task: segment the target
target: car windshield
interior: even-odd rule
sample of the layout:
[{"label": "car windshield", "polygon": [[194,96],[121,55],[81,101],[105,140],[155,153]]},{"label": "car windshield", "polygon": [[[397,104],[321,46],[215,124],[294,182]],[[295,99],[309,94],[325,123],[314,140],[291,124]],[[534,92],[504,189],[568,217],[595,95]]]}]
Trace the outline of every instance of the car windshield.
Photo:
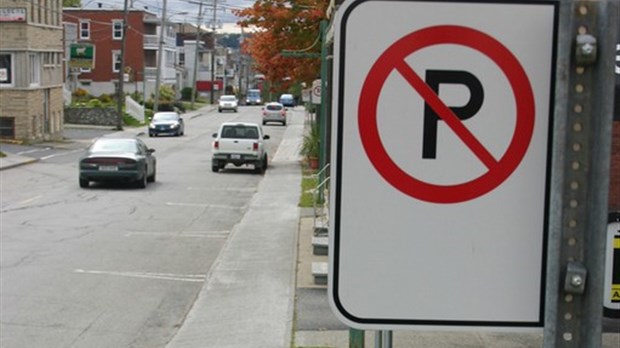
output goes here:
[{"label": "car windshield", "polygon": [[260,92],[258,91],[254,91],[250,90],[249,92],[248,90],[248,97],[250,97],[255,98],[260,97]]},{"label": "car windshield", "polygon": [[107,139],[105,140],[99,140],[92,144],[90,148],[90,152],[95,153],[100,153],[107,152],[105,153],[116,152],[135,153],[139,150],[135,141],[130,139]]},{"label": "car windshield", "polygon": [[270,104],[266,106],[266,109],[270,111],[278,111],[282,110],[283,106],[278,104]]},{"label": "car windshield", "polygon": [[223,96],[219,99],[222,101],[236,101],[236,97],[232,96]]},{"label": "car windshield", "polygon": [[258,129],[254,126],[234,125],[229,126],[224,126],[222,132],[222,138],[234,138],[257,139],[259,138],[258,133]]},{"label": "car windshield", "polygon": [[178,117],[176,114],[172,113],[167,113],[163,114],[160,113],[156,114],[155,114],[153,118],[153,121],[176,121]]}]

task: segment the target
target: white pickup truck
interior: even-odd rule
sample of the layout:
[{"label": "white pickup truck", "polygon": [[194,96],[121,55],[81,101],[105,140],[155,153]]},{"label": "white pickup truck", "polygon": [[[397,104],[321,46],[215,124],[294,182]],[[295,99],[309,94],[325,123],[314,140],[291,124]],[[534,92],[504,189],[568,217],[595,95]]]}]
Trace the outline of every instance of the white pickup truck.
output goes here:
[{"label": "white pickup truck", "polygon": [[268,157],[264,140],[269,139],[269,135],[264,134],[262,128],[258,124],[250,123],[228,122],[221,125],[217,133],[213,133],[214,140],[212,144],[212,171],[217,172],[225,167],[227,163],[231,163],[238,167],[242,165],[254,165],[254,170],[258,173],[262,173],[267,169],[268,163]]}]

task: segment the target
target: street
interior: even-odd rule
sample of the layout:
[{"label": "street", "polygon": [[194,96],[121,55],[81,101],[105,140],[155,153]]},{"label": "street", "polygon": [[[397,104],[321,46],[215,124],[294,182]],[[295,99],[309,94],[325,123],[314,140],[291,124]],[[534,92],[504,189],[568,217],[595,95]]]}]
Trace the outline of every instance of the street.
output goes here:
[{"label": "street", "polygon": [[[157,152],[157,181],[143,190],[122,184],[94,184],[88,189],[79,189],[77,178],[77,160],[82,151],[78,149],[33,149],[26,155],[39,156],[39,162],[2,172],[1,212],[2,250],[2,347],[164,347],[172,338],[186,317],[233,228],[243,217],[263,177],[246,168],[229,167],[217,174],[210,171],[211,135],[223,121],[241,121],[260,122],[259,107],[239,108],[239,113],[211,113],[186,120],[186,135],[182,137],[157,137],[139,136]],[[263,128],[270,137],[268,151],[271,157],[276,153],[286,127],[268,125]],[[303,124],[303,112],[291,112],[291,124]]]}]

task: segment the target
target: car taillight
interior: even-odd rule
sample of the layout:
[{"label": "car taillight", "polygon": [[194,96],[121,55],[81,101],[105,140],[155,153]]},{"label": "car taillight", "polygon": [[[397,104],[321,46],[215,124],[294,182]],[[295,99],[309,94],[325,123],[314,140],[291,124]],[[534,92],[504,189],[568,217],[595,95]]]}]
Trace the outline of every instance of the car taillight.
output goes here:
[{"label": "car taillight", "polygon": [[104,165],[112,165],[131,164],[135,164],[136,162],[135,160],[126,158],[89,158],[84,160],[83,159],[83,163],[91,164]]},{"label": "car taillight", "polygon": [[214,149],[219,149],[219,140],[218,142],[217,140],[213,142],[213,145]]},{"label": "car taillight", "polygon": [[258,142],[254,142],[253,145],[253,150],[256,151],[258,150]]}]

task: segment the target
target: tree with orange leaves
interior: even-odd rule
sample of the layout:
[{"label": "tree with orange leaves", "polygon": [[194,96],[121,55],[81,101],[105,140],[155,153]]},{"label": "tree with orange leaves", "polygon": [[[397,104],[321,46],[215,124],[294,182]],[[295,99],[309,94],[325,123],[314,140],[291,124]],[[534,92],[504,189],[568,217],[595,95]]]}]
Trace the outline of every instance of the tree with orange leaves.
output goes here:
[{"label": "tree with orange leaves", "polygon": [[325,12],[329,0],[257,0],[252,7],[233,11],[236,15],[242,18],[238,23],[242,27],[256,27],[257,31],[245,39],[242,45],[243,52],[251,56],[254,61],[254,69],[263,74],[270,83],[271,92],[286,91],[294,82],[305,82],[309,85],[320,73],[320,58],[285,57],[281,54],[283,50],[289,50],[310,53],[320,53],[321,49],[320,34],[320,21],[326,19]]}]

